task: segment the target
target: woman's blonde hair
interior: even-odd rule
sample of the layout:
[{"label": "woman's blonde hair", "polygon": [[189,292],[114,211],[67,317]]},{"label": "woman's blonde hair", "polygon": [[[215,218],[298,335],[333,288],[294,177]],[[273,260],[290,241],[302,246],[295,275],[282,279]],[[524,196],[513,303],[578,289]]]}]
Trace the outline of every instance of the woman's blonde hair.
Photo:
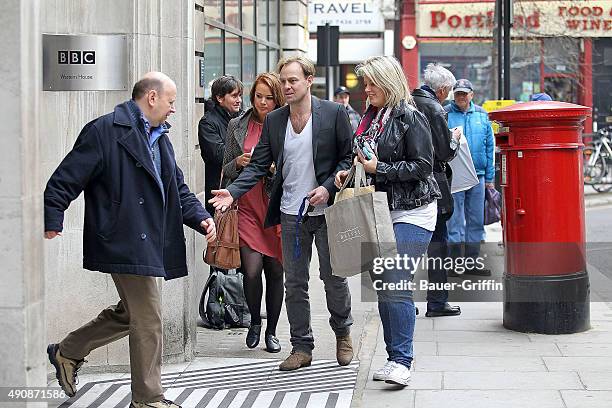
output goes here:
[{"label": "woman's blonde hair", "polygon": [[403,99],[409,103],[414,105],[408,84],[402,68],[399,62],[395,57],[389,56],[376,56],[367,59],[356,67],[355,71],[358,76],[366,77],[376,86],[382,89],[386,100],[385,106],[392,107],[399,105],[400,101]]}]

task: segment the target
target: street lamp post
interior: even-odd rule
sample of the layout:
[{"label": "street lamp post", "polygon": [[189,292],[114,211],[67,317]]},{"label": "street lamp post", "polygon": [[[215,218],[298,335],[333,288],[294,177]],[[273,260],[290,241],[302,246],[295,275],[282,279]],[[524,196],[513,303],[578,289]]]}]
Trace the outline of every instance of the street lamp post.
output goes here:
[{"label": "street lamp post", "polygon": [[496,73],[497,79],[497,92],[496,99],[504,99],[503,96],[503,47],[503,0],[495,0],[495,16],[496,20],[495,37],[495,43],[497,51],[495,57],[496,55],[497,65]]},{"label": "street lamp post", "polygon": [[503,10],[503,83],[503,96],[505,100],[511,99],[510,91],[511,63],[510,51],[511,43],[511,30],[513,18],[513,0],[503,0],[504,5]]}]

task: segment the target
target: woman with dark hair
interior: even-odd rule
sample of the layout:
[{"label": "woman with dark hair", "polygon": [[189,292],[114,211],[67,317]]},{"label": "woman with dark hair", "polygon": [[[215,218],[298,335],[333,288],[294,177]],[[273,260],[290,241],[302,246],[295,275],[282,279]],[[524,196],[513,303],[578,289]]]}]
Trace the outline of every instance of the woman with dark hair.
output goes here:
[{"label": "woman with dark hair", "polygon": [[222,76],[214,80],[211,86],[211,95],[205,104],[205,113],[199,122],[198,135],[201,156],[205,164],[205,185],[206,209],[214,215],[214,207],[207,202],[212,197],[211,190],[218,188],[223,160],[227,128],[230,120],[238,115],[241,109],[243,85],[239,80],[232,76]]},{"label": "woman with dark hair", "polygon": [[[263,290],[261,276],[263,270],[266,279],[266,297],[267,325],[265,333],[266,351],[274,353],[281,351],[280,343],[275,334],[283,300],[283,283],[282,250],[278,226],[264,229],[264,222],[269,202],[269,193],[268,188],[275,168],[271,168],[268,177],[259,181],[253,188],[238,200],[238,226],[240,242],[241,269],[244,274],[244,290],[251,317],[251,324],[246,339],[246,345],[252,349],[259,344],[261,328],[260,310]],[[229,183],[238,177],[243,168],[249,164],[252,153],[260,138],[265,117],[271,111],[284,105],[285,100],[278,74],[273,73],[264,73],[257,76],[250,92],[250,99],[252,107],[239,117],[230,120],[227,132],[227,140],[223,162],[224,180]]]}]

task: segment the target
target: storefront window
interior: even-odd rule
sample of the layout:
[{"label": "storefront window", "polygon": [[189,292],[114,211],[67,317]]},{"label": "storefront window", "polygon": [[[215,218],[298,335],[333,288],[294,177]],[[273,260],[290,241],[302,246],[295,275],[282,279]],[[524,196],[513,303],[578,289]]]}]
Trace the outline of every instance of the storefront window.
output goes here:
[{"label": "storefront window", "polygon": [[254,0],[243,0],[242,5],[242,31],[251,35],[255,35],[255,27]]},{"label": "storefront window", "polygon": [[274,71],[279,61],[279,51],[276,49],[270,49],[269,54],[269,69],[270,71]]},{"label": "storefront window", "polygon": [[[543,39],[516,40],[511,43],[511,61],[510,98],[519,101],[529,101],[532,94],[546,92],[555,100],[577,102],[577,80],[579,48],[577,40],[568,38],[541,38]],[[420,74],[429,62],[439,62],[453,73],[457,79],[466,78],[474,84],[474,103],[481,104],[487,100],[495,98],[496,82],[496,73],[493,61],[492,41],[435,42],[422,42],[420,46]]]},{"label": "storefront window", "polygon": [[222,34],[220,30],[208,25],[205,25],[205,60],[204,69],[205,81],[207,85],[205,88],[205,96],[207,99],[210,95],[210,86],[215,79],[223,74],[223,63]]},{"label": "storefront window", "polygon": [[[593,40],[593,115],[594,127],[593,131],[612,125],[612,38],[601,38]],[[586,133],[591,129],[585,129]],[[580,86],[589,86],[583,84]]]},{"label": "storefront window", "polygon": [[279,32],[278,34],[279,28],[279,0],[269,0],[269,42],[278,42],[279,40]]},{"label": "storefront window", "polygon": [[232,75],[237,78],[241,78],[241,51],[240,38],[236,35],[230,33],[226,33],[225,40],[225,75]]},{"label": "storefront window", "polygon": [[573,103],[578,103],[578,98],[577,79],[573,76],[550,76],[544,78],[544,90],[553,100],[557,101]]},{"label": "storefront window", "polygon": [[222,18],[223,0],[205,0],[204,5],[204,13],[207,18],[214,19],[221,22]]},{"label": "storefront window", "polygon": [[269,70],[268,67],[268,48],[264,45],[258,42],[257,47],[257,71],[260,72],[265,72]]},{"label": "storefront window", "polygon": [[206,88],[205,97],[210,97],[210,86],[215,79],[222,75],[232,75],[240,79],[245,84],[245,107],[249,106],[248,93],[257,73],[273,70],[277,64],[280,50],[278,29],[280,25],[279,0],[206,0],[204,4],[205,30],[204,59]]},{"label": "storefront window", "polygon": [[[489,41],[480,41],[476,42],[422,42],[419,48],[420,54],[420,63],[421,67],[419,71],[420,75],[427,64],[435,62],[440,63],[454,74],[457,79],[464,78],[469,79],[472,83],[474,87],[474,103],[478,104],[482,104],[485,100],[492,99],[493,93],[493,79],[491,75],[492,49],[492,43]],[[422,76],[419,81],[422,82]]]},{"label": "storefront window", "polygon": [[225,24],[232,27],[239,29],[241,28],[240,2],[239,0],[238,0],[227,0],[224,2],[225,8]]},{"label": "storefront window", "polygon": [[257,18],[257,37],[267,40],[268,38],[267,30],[268,28],[268,1],[264,0],[257,0],[257,8],[256,12]]},{"label": "storefront window", "polygon": [[244,106],[246,107],[250,106],[249,93],[252,85],[255,79],[256,73],[255,64],[256,66],[255,47],[255,43],[251,40],[243,38],[242,68],[243,72],[244,94]]},{"label": "storefront window", "polygon": [[543,38],[543,54],[544,70],[545,74],[572,74],[578,72],[580,51],[579,46],[579,40],[575,38],[563,37],[557,38]]},{"label": "storefront window", "polygon": [[540,64],[541,58],[541,42],[538,40],[532,41],[513,41],[511,48],[511,75],[510,82],[511,86],[510,91],[511,99],[519,101],[529,101],[532,94],[541,92]]}]

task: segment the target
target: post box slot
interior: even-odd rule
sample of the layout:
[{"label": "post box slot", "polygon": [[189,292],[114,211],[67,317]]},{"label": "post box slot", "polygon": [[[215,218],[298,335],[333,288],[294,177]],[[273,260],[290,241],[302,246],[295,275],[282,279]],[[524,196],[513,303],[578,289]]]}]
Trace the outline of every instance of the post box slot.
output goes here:
[{"label": "post box slot", "polygon": [[509,146],[513,144],[513,140],[512,133],[508,132],[502,132],[504,133],[499,133],[495,135],[496,140],[496,144],[499,146]]}]

